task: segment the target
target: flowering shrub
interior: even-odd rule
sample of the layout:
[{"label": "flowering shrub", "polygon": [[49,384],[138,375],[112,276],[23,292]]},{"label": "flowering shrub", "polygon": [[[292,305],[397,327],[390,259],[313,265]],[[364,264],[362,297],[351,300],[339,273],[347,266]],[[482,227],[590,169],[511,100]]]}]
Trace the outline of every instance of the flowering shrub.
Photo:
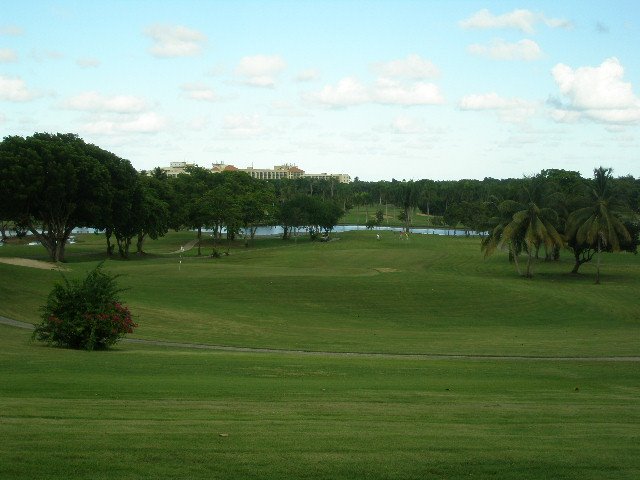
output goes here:
[{"label": "flowering shrub", "polygon": [[103,272],[100,265],[88,274],[83,281],[69,281],[64,277],[64,284],[56,284],[43,307],[42,321],[35,329],[33,338],[59,346],[86,350],[105,349],[114,344],[127,333],[132,333],[137,324],[133,322],[129,309],[119,302],[118,293],[122,291],[116,285],[116,277]]}]

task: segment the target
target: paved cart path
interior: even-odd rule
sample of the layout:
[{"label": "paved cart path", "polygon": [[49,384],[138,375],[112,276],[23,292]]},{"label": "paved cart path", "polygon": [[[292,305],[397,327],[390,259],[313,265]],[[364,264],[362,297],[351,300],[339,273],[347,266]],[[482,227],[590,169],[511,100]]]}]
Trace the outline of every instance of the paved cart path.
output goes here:
[{"label": "paved cart path", "polygon": [[[178,342],[132,338],[123,338],[122,343],[160,346],[174,348],[209,350],[235,352],[300,355],[319,356],[384,358],[409,359],[452,359],[475,360],[518,361],[569,361],[592,362],[640,362],[640,356],[605,356],[591,357],[577,356],[573,357],[555,356],[520,356],[498,355],[474,355],[452,354],[412,354],[390,353],[342,352],[280,349],[259,348]],[[19,328],[33,330],[34,324],[15,320],[0,316],[0,324],[8,325]]]}]

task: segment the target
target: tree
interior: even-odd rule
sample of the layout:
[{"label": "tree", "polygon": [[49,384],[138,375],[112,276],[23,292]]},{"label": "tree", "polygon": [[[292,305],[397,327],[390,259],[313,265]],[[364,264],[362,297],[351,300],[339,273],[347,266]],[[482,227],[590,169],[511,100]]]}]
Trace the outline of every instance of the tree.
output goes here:
[{"label": "tree", "polygon": [[6,241],[8,237],[6,231],[10,228],[11,222],[3,220],[0,220],[0,241],[4,242],[5,241]]},{"label": "tree", "polygon": [[144,253],[143,248],[144,240],[149,237],[155,240],[159,237],[163,236],[167,233],[170,220],[169,202],[171,201],[172,197],[167,184],[167,179],[154,176],[145,176],[139,178],[141,189],[140,203],[136,205],[136,217],[137,231],[136,254],[141,255]]},{"label": "tree", "polygon": [[311,225],[313,225],[315,230],[324,230],[324,237],[328,237],[330,233],[338,222],[340,218],[344,213],[342,209],[336,202],[329,200],[323,201],[313,197],[310,205],[311,209],[309,216]]},{"label": "tree", "polygon": [[116,239],[119,255],[123,258],[128,258],[130,244],[138,229],[139,208],[142,195],[139,175],[129,162],[120,158],[113,154],[94,147],[93,155],[107,168],[110,177],[109,188],[109,199],[101,210],[95,224],[97,228],[104,230],[107,244],[107,255],[111,256],[115,247],[111,242],[112,235]]},{"label": "tree", "polygon": [[278,223],[282,226],[284,231],[283,236],[283,240],[289,239],[291,229],[297,229],[309,225],[309,213],[307,205],[310,197],[303,194],[298,194],[281,202],[277,215]]},{"label": "tree", "polygon": [[404,231],[408,233],[411,225],[411,216],[412,210],[416,208],[420,200],[421,193],[420,191],[419,184],[413,181],[396,182],[392,183],[392,193],[395,203],[402,208],[401,219],[404,223]]},{"label": "tree", "polygon": [[[219,239],[223,228],[226,228],[228,244],[227,253],[229,252],[230,243],[241,224],[241,213],[240,196],[237,192],[237,184],[233,181],[235,172],[224,172],[217,174],[216,184],[202,195],[197,203],[197,210],[202,215],[203,225],[213,229],[213,234],[214,242]],[[247,175],[240,172],[240,175]]]},{"label": "tree", "polygon": [[538,206],[549,193],[544,188],[543,181],[537,178],[528,179],[523,191],[525,202],[516,202],[512,200],[508,200],[501,203],[499,209],[499,216],[493,221],[494,227],[487,238],[483,240],[482,245],[486,256],[507,244],[512,254],[518,270],[517,256],[520,251],[525,250],[528,256],[527,266],[525,276],[530,279],[533,274],[533,258],[542,244],[548,249],[562,246],[565,242],[554,226],[558,219],[557,214],[553,209]]},{"label": "tree", "polygon": [[573,271],[577,273],[579,266],[594,257],[588,253],[592,250],[597,254],[596,285],[600,283],[600,255],[604,248],[615,252],[620,250],[623,243],[633,241],[623,222],[623,217],[630,212],[627,206],[618,199],[612,187],[612,169],[600,167],[594,170],[594,178],[590,193],[590,204],[571,213],[568,220],[567,236],[574,253],[576,261]]},{"label": "tree", "polygon": [[200,167],[188,167],[185,173],[179,174],[176,180],[176,199],[179,206],[179,211],[174,217],[174,223],[178,223],[186,227],[197,229],[198,249],[198,255],[201,255],[201,246],[202,228],[206,225],[209,218],[209,213],[203,208],[204,204],[201,198],[221,179],[219,175]]},{"label": "tree", "polygon": [[65,260],[65,246],[74,228],[94,226],[110,198],[109,189],[110,179],[108,170],[95,155],[97,147],[91,146],[74,134],[59,134],[38,133],[25,138],[17,136],[6,137],[0,144],[0,191],[5,192],[6,197],[0,204],[0,217],[25,226],[46,249],[51,260],[56,262]]},{"label": "tree", "polygon": [[552,248],[555,246],[562,246],[565,242],[552,224],[554,212],[549,209],[542,209],[532,202],[530,202],[525,209],[519,211],[514,214],[512,220],[505,228],[502,235],[502,241],[517,242],[524,243],[528,256],[526,272],[525,276],[530,279],[533,275],[532,262],[534,254],[542,243],[548,248]]},{"label": "tree", "polygon": [[[249,233],[249,238],[253,240],[258,226],[272,224],[275,222],[276,208],[276,199],[273,186],[267,182],[261,181],[245,175],[249,181],[245,180],[244,187],[241,191],[241,211],[240,213],[242,225],[245,231]],[[246,244],[248,247],[248,240]]]},{"label": "tree", "polygon": [[502,248],[506,244],[509,254],[509,259],[513,261],[518,275],[521,275],[521,273],[518,261],[518,256],[523,249],[523,239],[515,237],[509,238],[504,238],[504,231],[507,226],[512,220],[515,213],[520,210],[520,205],[516,202],[512,200],[507,200],[500,202],[495,199],[488,205],[494,209],[494,216],[489,219],[489,223],[493,225],[487,236],[482,239],[481,245],[481,249],[484,253],[485,258],[493,254],[498,248]]}]

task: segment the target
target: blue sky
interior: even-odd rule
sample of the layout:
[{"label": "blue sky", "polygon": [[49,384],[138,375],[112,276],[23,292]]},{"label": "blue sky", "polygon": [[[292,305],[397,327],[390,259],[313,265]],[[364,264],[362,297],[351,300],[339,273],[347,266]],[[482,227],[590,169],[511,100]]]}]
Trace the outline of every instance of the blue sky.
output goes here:
[{"label": "blue sky", "polygon": [[550,167],[576,170],[588,177],[596,166],[614,167],[614,175],[640,175],[640,4],[635,1],[564,2],[388,1],[50,1],[6,0],[0,18],[0,132],[3,136],[50,132],[72,132],[128,160],[140,170],[184,160],[208,167],[215,162],[265,168],[293,162],[309,173],[346,173],[364,180],[429,178],[440,179],[521,177]]}]

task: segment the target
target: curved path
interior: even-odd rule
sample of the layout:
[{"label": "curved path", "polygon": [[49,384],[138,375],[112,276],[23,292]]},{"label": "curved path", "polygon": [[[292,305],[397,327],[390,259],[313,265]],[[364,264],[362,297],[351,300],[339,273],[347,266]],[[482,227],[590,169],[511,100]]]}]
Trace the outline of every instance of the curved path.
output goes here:
[{"label": "curved path", "polygon": [[176,254],[190,250],[196,245],[197,245],[198,241],[199,240],[195,239],[188,242],[184,245],[182,250],[179,249],[173,252],[169,252],[168,254]]},{"label": "curved path", "polygon": [[[452,359],[512,361],[516,360],[529,361],[574,361],[607,362],[640,362],[640,356],[609,356],[589,357],[579,356],[573,357],[551,356],[520,356],[498,355],[474,355],[452,354],[417,354],[385,353],[343,352],[278,349],[242,347],[206,344],[176,342],[130,338],[125,338],[121,341],[125,343],[179,348],[252,353],[287,354],[292,354],[316,356],[325,356],[365,358],[428,359]],[[0,324],[32,330],[35,326],[30,323],[15,320],[0,316]]]}]

